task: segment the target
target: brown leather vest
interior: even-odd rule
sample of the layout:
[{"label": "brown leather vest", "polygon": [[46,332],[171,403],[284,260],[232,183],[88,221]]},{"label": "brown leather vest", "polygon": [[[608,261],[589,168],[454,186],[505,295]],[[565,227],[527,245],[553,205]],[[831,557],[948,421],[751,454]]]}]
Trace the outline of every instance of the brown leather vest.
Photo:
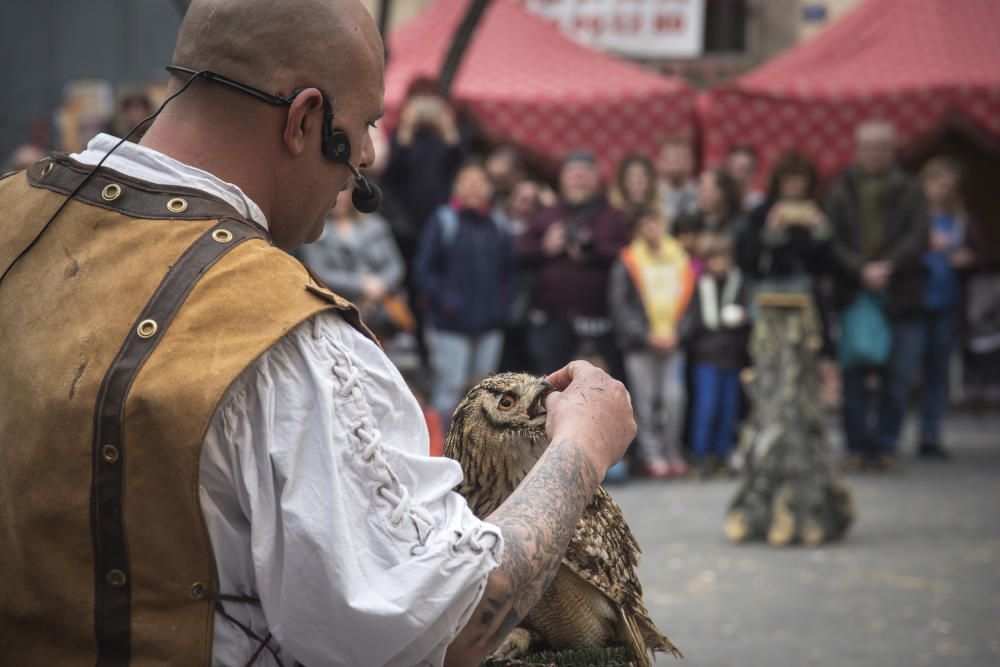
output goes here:
[{"label": "brown leather vest", "polygon": [[324,309],[337,309],[364,331],[353,306],[315,282],[299,262],[270,245],[266,231],[238,217],[227,204],[194,190],[151,185],[102,168],[46,229],[45,223],[88,169],[60,155],[0,181],[0,276],[0,351],[0,662],[12,665],[210,665],[217,575],[211,544],[200,509],[198,484],[200,449],[213,412],[229,385],[263,352],[296,325]]}]

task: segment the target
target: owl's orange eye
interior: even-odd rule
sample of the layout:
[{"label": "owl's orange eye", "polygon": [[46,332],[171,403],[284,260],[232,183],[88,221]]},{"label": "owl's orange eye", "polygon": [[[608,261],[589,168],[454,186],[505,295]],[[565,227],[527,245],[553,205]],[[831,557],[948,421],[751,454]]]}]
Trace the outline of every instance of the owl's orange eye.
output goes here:
[{"label": "owl's orange eye", "polygon": [[509,393],[504,393],[500,398],[498,404],[498,408],[501,410],[508,410],[512,408],[516,405],[516,401],[514,397]]}]

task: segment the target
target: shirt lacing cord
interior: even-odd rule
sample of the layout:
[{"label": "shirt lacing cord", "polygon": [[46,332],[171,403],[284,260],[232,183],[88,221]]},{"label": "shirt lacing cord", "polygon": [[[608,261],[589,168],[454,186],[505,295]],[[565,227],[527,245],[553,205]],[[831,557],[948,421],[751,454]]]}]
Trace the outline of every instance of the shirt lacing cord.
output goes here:
[{"label": "shirt lacing cord", "polygon": [[462,547],[467,546],[475,553],[478,554],[483,552],[484,548],[478,540],[472,531],[461,532],[455,530],[456,540],[452,545],[452,550],[457,553]]},{"label": "shirt lacing cord", "polygon": [[340,393],[340,397],[345,399],[350,398],[354,389],[358,383],[361,376],[361,371],[356,368],[345,369],[341,364],[334,364],[331,369],[333,373],[342,383]]}]

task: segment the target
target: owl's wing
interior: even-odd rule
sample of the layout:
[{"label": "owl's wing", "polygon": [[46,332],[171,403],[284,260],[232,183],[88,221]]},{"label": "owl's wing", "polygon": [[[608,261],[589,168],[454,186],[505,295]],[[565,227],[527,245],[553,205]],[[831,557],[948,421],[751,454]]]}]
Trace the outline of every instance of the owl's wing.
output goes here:
[{"label": "owl's wing", "polygon": [[619,507],[601,487],[582,515],[563,560],[563,565],[599,590],[617,604],[629,606],[637,603],[641,606],[642,588],[635,571],[639,559],[640,549]]},{"label": "owl's wing", "polygon": [[562,562],[565,567],[591,585],[615,603],[618,609],[620,635],[632,654],[635,665],[650,665],[649,651],[665,651],[679,658],[681,653],[653,623],[642,601],[642,588],[635,569],[638,564],[640,549],[619,507],[601,487],[584,512]]}]

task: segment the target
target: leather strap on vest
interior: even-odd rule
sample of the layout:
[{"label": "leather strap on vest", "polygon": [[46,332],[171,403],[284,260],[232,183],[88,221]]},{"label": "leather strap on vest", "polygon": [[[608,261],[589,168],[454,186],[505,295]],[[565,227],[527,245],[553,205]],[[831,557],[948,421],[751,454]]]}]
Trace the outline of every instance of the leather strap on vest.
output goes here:
[{"label": "leather strap on vest", "polygon": [[130,624],[131,584],[122,508],[123,477],[126,452],[122,424],[124,405],[133,380],[167,328],[186,297],[202,275],[227,252],[245,240],[265,237],[261,230],[244,222],[228,218],[221,220],[189,247],[167,273],[135,322],[103,379],[96,403],[92,451],[93,473],[91,496],[91,527],[95,558],[95,630],[98,646],[98,667],[127,666],[130,658]]}]

